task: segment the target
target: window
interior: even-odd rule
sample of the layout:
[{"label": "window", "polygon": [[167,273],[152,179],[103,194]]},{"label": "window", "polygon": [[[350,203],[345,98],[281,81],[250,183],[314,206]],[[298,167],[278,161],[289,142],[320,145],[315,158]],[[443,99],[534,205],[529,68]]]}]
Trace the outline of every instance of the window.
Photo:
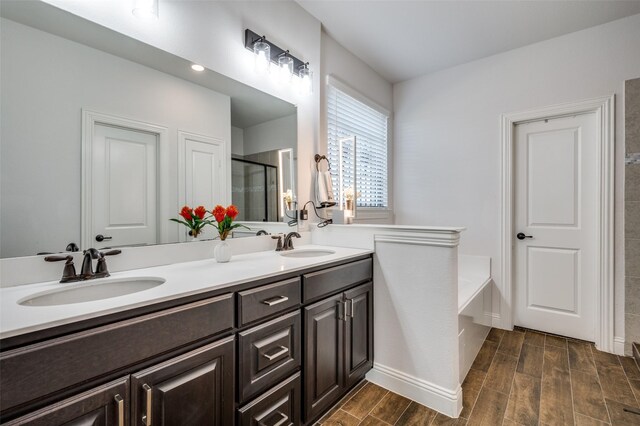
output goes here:
[{"label": "window", "polygon": [[[328,155],[331,166],[335,200],[340,200],[340,177],[338,171],[340,167],[340,148],[342,144],[342,161],[343,165],[342,188],[353,188],[354,177],[358,194],[356,207],[387,209],[388,205],[388,165],[387,167],[389,113],[351,90],[329,76],[327,96],[327,119]],[[353,177],[353,145],[354,135],[356,142],[356,173]]]}]

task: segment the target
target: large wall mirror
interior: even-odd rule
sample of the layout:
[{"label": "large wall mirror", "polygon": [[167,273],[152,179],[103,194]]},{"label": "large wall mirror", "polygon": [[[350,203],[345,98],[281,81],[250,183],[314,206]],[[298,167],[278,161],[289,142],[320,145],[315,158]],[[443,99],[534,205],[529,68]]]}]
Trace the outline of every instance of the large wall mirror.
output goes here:
[{"label": "large wall mirror", "polygon": [[[289,222],[282,193],[296,192],[297,115],[295,106],[210,70],[194,71],[192,63],[41,2],[3,1],[0,10],[0,96],[1,143],[0,160],[0,257],[30,256],[40,253],[65,251],[71,242],[81,249],[180,242],[187,240],[187,229],[168,220],[177,216],[181,205],[203,205],[211,210],[215,204],[237,204],[241,220],[250,224],[255,233],[264,222]],[[202,238],[215,238],[212,228]]]}]

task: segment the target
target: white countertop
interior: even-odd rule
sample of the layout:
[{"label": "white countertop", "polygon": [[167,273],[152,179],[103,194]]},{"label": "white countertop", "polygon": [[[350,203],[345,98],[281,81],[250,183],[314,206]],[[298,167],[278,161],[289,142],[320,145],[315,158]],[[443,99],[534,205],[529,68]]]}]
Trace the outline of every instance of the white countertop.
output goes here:
[{"label": "white countertop", "polygon": [[104,279],[62,284],[56,281],[17,286],[0,289],[0,339],[101,316],[204,292],[280,275],[372,253],[370,250],[312,245],[299,246],[294,250],[315,249],[335,250],[334,254],[316,257],[299,258],[285,257],[274,251],[265,251],[234,256],[229,263],[221,264],[212,259],[112,273],[108,280],[127,278],[157,277],[166,280],[163,284],[150,289],[126,295],[96,301],[52,306],[23,306],[18,303],[38,293],[62,288],[66,286],[73,287],[99,284]]}]

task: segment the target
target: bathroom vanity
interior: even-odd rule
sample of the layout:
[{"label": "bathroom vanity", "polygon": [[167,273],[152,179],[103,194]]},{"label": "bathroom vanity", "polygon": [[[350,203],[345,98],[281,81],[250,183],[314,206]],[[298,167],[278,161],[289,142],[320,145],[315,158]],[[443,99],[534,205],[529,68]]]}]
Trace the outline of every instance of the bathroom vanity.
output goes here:
[{"label": "bathroom vanity", "polygon": [[[152,296],[148,303],[143,303],[143,292],[114,299],[127,299],[124,310],[109,306],[97,316],[80,312],[83,303],[61,307],[19,306],[6,328],[3,321],[0,360],[0,402],[2,423],[9,425],[153,425],[158,424],[225,425],[295,425],[312,423],[361,379],[373,364],[373,265],[371,253],[365,250],[339,249],[335,255],[308,259],[285,259],[273,252],[242,255],[226,266],[210,261],[193,262],[130,272],[140,275],[165,273],[166,283],[146,292]],[[3,289],[3,308],[12,303],[17,306],[26,290]],[[249,266],[271,263],[272,272],[258,274]],[[38,312],[52,311],[48,324],[38,323]],[[18,326],[25,309],[33,311],[35,319],[22,318],[24,329]],[[200,281],[208,274],[212,277],[210,287]],[[237,280],[224,282],[224,277],[233,275],[234,267]],[[173,297],[168,296],[172,289],[179,289]]]}]

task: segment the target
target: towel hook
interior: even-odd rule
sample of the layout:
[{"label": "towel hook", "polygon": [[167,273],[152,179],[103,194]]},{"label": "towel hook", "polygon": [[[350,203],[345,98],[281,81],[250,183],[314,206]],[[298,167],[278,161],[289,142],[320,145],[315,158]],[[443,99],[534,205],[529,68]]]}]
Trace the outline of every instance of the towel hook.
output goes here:
[{"label": "towel hook", "polygon": [[316,165],[316,169],[319,173],[319,163],[323,160],[325,160],[327,163],[328,170],[331,170],[330,165],[330,163],[327,157],[324,155],[315,154],[314,158]]}]

